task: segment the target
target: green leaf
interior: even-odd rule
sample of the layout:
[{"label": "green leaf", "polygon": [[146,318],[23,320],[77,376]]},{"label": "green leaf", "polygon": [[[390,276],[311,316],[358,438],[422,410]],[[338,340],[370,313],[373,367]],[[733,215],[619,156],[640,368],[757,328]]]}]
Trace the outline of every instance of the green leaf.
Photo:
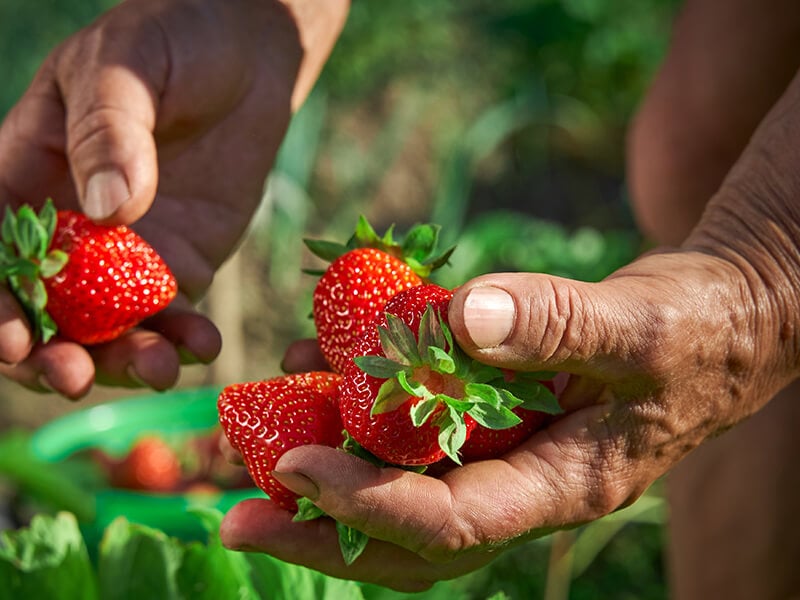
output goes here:
[{"label": "green leaf", "polygon": [[61,512],[54,516],[40,514],[33,517],[28,528],[0,532],[0,598],[77,598],[92,600],[98,596],[92,567],[87,550],[74,515],[66,512]]},{"label": "green leaf", "polygon": [[396,379],[399,384],[409,395],[421,398],[429,398],[433,396],[428,390],[425,385],[413,379],[410,379],[404,371],[400,371],[397,375]]},{"label": "green leaf", "polygon": [[438,314],[438,321],[439,327],[445,340],[446,348],[452,350],[458,346],[454,342],[451,330],[440,314]]},{"label": "green leaf", "polygon": [[325,515],[325,512],[317,506],[309,499],[304,497],[297,498],[297,506],[298,510],[292,520],[296,522],[308,521],[317,519]]},{"label": "green leaf", "polygon": [[442,253],[437,256],[429,257],[424,263],[427,268],[432,271],[440,268],[449,262],[449,260],[456,248],[456,246],[452,246],[446,250]]},{"label": "green leaf", "polygon": [[104,600],[127,600],[131,598],[146,598],[155,596],[163,598],[179,598],[178,584],[176,575],[181,565],[184,550],[176,539],[169,537],[162,531],[142,525],[131,523],[122,517],[118,517],[107,528],[101,541],[98,566],[100,595]]},{"label": "green leaf", "polygon": [[476,402],[484,403],[494,407],[498,407],[502,404],[503,399],[499,391],[491,385],[479,383],[470,383],[465,386],[465,394]]},{"label": "green leaf", "polygon": [[503,376],[502,371],[494,367],[472,360],[469,365],[469,371],[465,378],[472,382],[482,384],[493,382],[496,380],[503,381]]},{"label": "green leaf", "polygon": [[474,401],[471,399],[460,399],[444,394],[437,394],[435,397],[439,402],[448,406],[454,409],[459,413],[465,413],[474,406]]},{"label": "green leaf", "polygon": [[37,278],[33,283],[30,290],[30,298],[33,308],[38,311],[44,311],[48,301],[48,294],[43,281]]},{"label": "green leaf", "polygon": [[548,387],[541,383],[535,382],[521,384],[514,382],[504,383],[501,391],[511,395],[520,401],[520,405],[527,410],[533,410],[555,415],[563,412],[554,393]]},{"label": "green leaf", "polygon": [[494,406],[484,403],[477,403],[467,413],[475,419],[481,426],[495,430],[507,429],[520,423],[523,420],[511,410],[504,406]]},{"label": "green leaf", "polygon": [[223,547],[218,533],[223,516],[220,511],[206,507],[191,507],[187,510],[198,518],[203,524],[209,535],[207,544],[192,542],[184,544],[180,564],[175,573],[175,583],[179,593],[177,597],[201,600],[214,600],[232,595],[238,599],[257,600],[261,597],[255,587],[251,575],[252,568],[244,554],[228,550]]},{"label": "green leaf", "polygon": [[445,374],[454,374],[456,371],[456,362],[448,353],[439,347],[429,346],[428,349],[429,362],[432,368],[437,372]]},{"label": "green leaf", "polygon": [[398,373],[406,370],[408,366],[394,361],[383,356],[373,355],[367,355],[359,357],[355,357],[354,361],[359,368],[370,376],[381,379],[387,379],[395,377]]},{"label": "green leaf", "polygon": [[58,328],[55,322],[49,314],[45,312],[39,315],[37,328],[39,332],[39,337],[41,338],[42,342],[46,344],[57,332]]},{"label": "green leaf", "polygon": [[438,316],[432,306],[428,304],[420,320],[420,324],[418,330],[418,341],[417,345],[420,356],[426,356],[428,353],[428,348],[432,347],[445,348],[446,341],[439,322]]},{"label": "green leaf", "polygon": [[18,248],[21,257],[39,259],[43,258],[49,246],[50,241],[47,236],[47,231],[40,221],[34,210],[28,204],[21,206],[17,214],[16,228],[14,231],[14,240]]},{"label": "green leaf", "polygon": [[413,332],[403,320],[396,316],[390,313],[386,313],[387,327],[379,327],[379,334],[382,348],[386,357],[399,363],[411,366],[419,366],[422,362],[417,347],[417,341]]},{"label": "green leaf", "polygon": [[16,216],[10,206],[6,204],[5,214],[0,231],[3,243],[8,246],[13,246],[15,241],[16,220]]},{"label": "green leaf", "polygon": [[369,540],[367,535],[353,528],[336,521],[336,526],[340,547],[344,561],[347,565],[351,565],[363,552]]},{"label": "green leaf", "polygon": [[359,215],[354,234],[349,243],[349,247],[368,247],[366,246],[378,247],[388,239],[390,245],[392,238],[391,229],[387,232],[383,241],[364,215]]},{"label": "green leaf", "polygon": [[435,398],[429,398],[416,403],[410,408],[410,416],[412,423],[415,427],[419,427],[427,421],[440,405],[440,402]]},{"label": "green leaf", "polygon": [[465,442],[467,437],[467,429],[465,424],[460,416],[456,417],[452,415],[441,419],[441,423],[439,431],[438,440],[439,445],[446,455],[457,464],[461,464],[460,458],[458,452]]},{"label": "green leaf", "polygon": [[332,262],[347,252],[348,248],[342,244],[328,241],[304,239],[304,243],[313,254],[318,257],[329,262]]},{"label": "green leaf", "polygon": [[409,399],[409,395],[401,386],[396,378],[392,378],[386,380],[381,386],[375,399],[371,411],[372,416],[389,412],[395,410]]},{"label": "green leaf", "polygon": [[432,255],[435,250],[441,228],[440,226],[431,224],[417,224],[408,231],[402,245],[403,255],[414,259],[421,264]]},{"label": "green leaf", "polygon": [[60,272],[67,263],[69,259],[67,254],[65,252],[56,249],[48,253],[39,265],[40,274],[42,278],[50,278]]},{"label": "green leaf", "polygon": [[51,198],[47,198],[39,213],[39,220],[45,232],[46,238],[49,242],[53,238],[57,224],[57,210]]}]

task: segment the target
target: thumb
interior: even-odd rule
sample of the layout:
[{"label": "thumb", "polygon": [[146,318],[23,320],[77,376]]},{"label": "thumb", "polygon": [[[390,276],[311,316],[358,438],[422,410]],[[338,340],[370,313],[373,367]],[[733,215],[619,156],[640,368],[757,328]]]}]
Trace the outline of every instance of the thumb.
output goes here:
[{"label": "thumb", "polygon": [[624,347],[631,342],[631,336],[624,333],[633,327],[623,316],[632,312],[622,310],[619,297],[605,283],[586,283],[542,274],[520,273],[506,273],[477,277],[455,290],[449,309],[449,323],[460,346],[475,359],[490,365],[517,370],[556,370],[588,375],[600,369],[607,376],[613,374],[622,376],[627,369],[622,360],[631,354],[631,348]]},{"label": "thumb", "polygon": [[79,37],[67,47],[57,64],[56,76],[66,110],[66,136],[68,159],[82,209],[90,219],[111,224],[132,223],[148,210],[154,198],[157,185],[157,169],[156,148],[153,136],[157,110],[159,82],[163,81],[162,62],[152,44],[137,48],[125,35],[110,36],[99,28]]}]

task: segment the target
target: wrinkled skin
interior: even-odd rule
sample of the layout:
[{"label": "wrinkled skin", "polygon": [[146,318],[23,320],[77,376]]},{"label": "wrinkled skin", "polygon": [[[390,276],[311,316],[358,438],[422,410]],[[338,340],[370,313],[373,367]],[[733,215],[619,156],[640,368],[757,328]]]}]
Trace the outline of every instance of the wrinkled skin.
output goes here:
[{"label": "wrinkled skin", "polygon": [[[293,523],[289,514],[260,499],[244,502],[228,512],[220,533],[232,548],[261,551],[335,575],[414,592],[483,566],[505,548],[554,530],[587,522],[629,504],[698,445],[753,415],[798,375],[798,194],[799,80],[784,89],[798,67],[793,64],[760,81],[762,56],[751,48],[741,56],[755,61],[755,68],[736,70],[742,90],[767,90],[756,100],[731,93],[732,102],[711,101],[712,115],[680,111],[701,143],[720,132],[698,129],[709,119],[731,134],[708,184],[686,193],[676,192],[638,206],[642,227],[675,247],[655,250],[599,283],[589,284],[535,274],[487,274],[458,288],[448,318],[461,345],[473,356],[501,367],[560,370],[572,375],[561,397],[568,414],[505,457],[456,468],[439,479],[393,469],[379,469],[334,449],[307,446],[290,451],[278,462],[276,476],[289,488],[314,500],[325,512],[373,537],[363,556],[348,568],[341,561],[332,520]],[[143,213],[155,191],[154,165],[161,167],[156,205],[136,224],[173,262],[187,298],[197,298],[244,228],[291,108],[303,94],[303,66],[290,30],[307,40],[305,57],[325,56],[339,23],[305,37],[303,19],[288,17],[274,37],[259,37],[271,50],[248,61],[242,51],[233,54],[246,63],[239,74],[228,59],[218,74],[203,60],[203,95],[197,93],[196,63],[182,62],[187,7],[212,6],[249,32],[286,13],[275,3],[130,0],[101,21],[101,28],[159,15],[159,27],[126,28],[113,44],[150,30],[153,61],[125,48],[92,57],[92,30],[80,34],[54,52],[31,90],[0,129],[0,191],[7,202],[58,191],[65,205],[75,201],[63,152],[71,147],[71,168],[84,206],[109,222],[129,222]],[[177,362],[181,347],[199,359],[210,359],[216,350],[210,325],[191,312],[163,318],[157,332],[141,331],[91,354],[63,342],[31,350],[14,303],[0,301],[0,352],[5,374],[35,388],[43,381],[66,396],[78,396],[92,378],[131,384],[131,372],[156,388],[172,381],[145,368],[145,364]],[[767,23],[713,42],[723,45],[720,53],[689,52],[708,61],[697,80],[710,81],[723,72],[714,57],[725,56],[725,38],[752,40],[754,49],[773,44],[777,56],[795,55],[780,44],[799,37],[788,29],[787,1],[757,4]],[[109,158],[126,166],[132,198],[108,215],[85,197],[87,174],[107,165]],[[694,0],[677,29],[709,27],[723,7],[726,15],[755,6],[754,0]],[[643,164],[632,164],[636,195],[654,199],[658,184],[660,158],[637,152]],[[129,81],[108,83],[91,65],[116,60],[148,65]],[[320,359],[313,345],[297,344],[286,357],[286,370],[304,370]],[[122,109],[103,100],[104,92],[124,86],[130,107]],[[227,41],[220,27],[209,39],[224,45],[256,43],[240,32]],[[91,107],[101,107],[99,121],[76,118]],[[159,152],[157,164],[146,131],[155,129]],[[643,139],[656,139],[644,116],[640,122]],[[67,102],[67,134],[55,128]],[[231,70],[250,85],[230,86]],[[667,77],[654,101],[674,88]],[[207,21],[200,17],[186,26],[203,29]],[[123,77],[128,71],[112,68],[107,77]],[[115,130],[102,117],[123,119]],[[101,133],[94,148],[87,130]],[[686,43],[684,35],[675,35],[675,49]],[[669,170],[661,175],[669,183],[676,175]],[[227,177],[197,178],[220,171]],[[29,178],[35,167],[46,177]]]},{"label": "wrinkled skin", "polygon": [[214,272],[235,248],[261,198],[264,182],[292,112],[306,96],[342,25],[347,3],[334,1],[312,15],[305,2],[282,3],[275,0],[130,0],[116,7],[60,45],[45,61],[30,87],[4,121],[0,133],[0,204],[27,202],[38,206],[50,195],[59,207],[83,208],[89,216],[102,223],[131,223],[164,257],[179,279],[181,295],[168,310],[115,342],[89,349],[58,339],[44,346],[34,345],[19,306],[5,290],[0,290],[0,373],[33,389],[52,390],[73,399],[86,394],[95,380],[112,385],[168,388],[176,382],[181,362],[209,362],[218,354],[221,341],[216,327],[192,308],[211,282]]},{"label": "wrinkled skin", "polygon": [[[799,186],[796,141],[800,132],[800,116],[794,108],[800,98],[800,80],[783,92],[798,65],[780,65],[768,73],[756,61],[783,56],[794,30],[791,26],[758,29],[774,55],[748,52],[756,64],[735,72],[745,80],[720,84],[740,103],[710,103],[713,117],[705,113],[678,129],[698,134],[685,149],[702,151],[703,134],[720,133],[699,128],[706,118],[725,134],[717,153],[701,164],[697,155],[683,158],[709,168],[705,187],[696,181],[676,183],[671,196],[662,187],[675,172],[658,181],[657,151],[633,165],[644,200],[638,206],[644,229],[677,247],[657,249],[599,283],[585,284],[536,274],[492,274],[458,288],[448,316],[458,340],[473,357],[502,367],[568,371],[572,376],[560,399],[570,414],[501,459],[467,465],[436,479],[389,469],[379,470],[333,449],[306,447],[288,452],[277,464],[278,477],[290,488],[313,499],[325,512],[375,538],[358,561],[346,568],[337,554],[332,522],[295,523],[264,501],[252,500],[233,508],[223,524],[223,538],[230,546],[264,551],[339,576],[371,581],[405,591],[424,590],[436,581],[461,575],[491,561],[501,549],[556,529],[585,523],[629,504],[698,445],[753,415],[798,375],[797,312],[800,224],[796,201]],[[710,25],[721,4],[713,1],[690,3],[678,33]],[[669,79],[676,71],[665,75],[652,101],[675,101]],[[652,114],[643,114],[637,137],[653,141]],[[485,287],[505,290],[512,299],[503,301],[486,294]],[[786,20],[777,2],[767,22]],[[711,60],[699,74],[711,77],[720,65]],[[724,565],[726,547],[716,546],[717,558]],[[756,11],[754,3],[742,1],[737,8]],[[686,107],[679,105],[671,116],[678,118]],[[752,86],[755,99],[741,97]],[[674,210],[676,222],[665,219]]]}]

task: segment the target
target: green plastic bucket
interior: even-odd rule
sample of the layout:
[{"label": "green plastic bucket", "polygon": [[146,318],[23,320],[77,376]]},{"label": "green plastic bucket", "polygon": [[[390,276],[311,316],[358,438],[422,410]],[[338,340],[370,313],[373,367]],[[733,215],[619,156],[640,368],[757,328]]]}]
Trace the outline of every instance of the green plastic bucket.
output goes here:
[{"label": "green plastic bucket", "polygon": [[[72,412],[45,425],[35,432],[31,440],[32,451],[38,458],[50,462],[62,461],[79,451],[96,448],[113,455],[123,454],[142,434],[155,433],[165,436],[206,432],[217,424],[216,401],[220,388],[205,387],[179,390],[133,397]],[[100,489],[96,495],[96,507],[94,520],[80,524],[89,545],[99,541],[106,526],[119,516],[125,516],[129,521],[157,528],[180,539],[204,541],[207,536],[198,519],[186,510],[193,506],[213,507],[225,512],[239,501],[254,497],[266,497],[258,488],[228,490],[217,493],[150,493],[112,488]]]}]

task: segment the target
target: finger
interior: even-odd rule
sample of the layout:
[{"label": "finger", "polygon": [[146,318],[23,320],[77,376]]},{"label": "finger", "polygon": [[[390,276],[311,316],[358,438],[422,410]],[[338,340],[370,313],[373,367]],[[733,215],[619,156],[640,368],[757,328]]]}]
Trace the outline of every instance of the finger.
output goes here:
[{"label": "finger", "polygon": [[180,357],[181,364],[209,364],[219,355],[222,345],[221,333],[209,319],[192,308],[186,300],[180,296],[175,299],[170,307],[161,312],[142,323],[142,328],[156,332],[171,343],[176,349]]},{"label": "finger", "polygon": [[316,339],[305,339],[298,340],[290,344],[285,353],[281,366],[284,371],[288,373],[315,371],[319,370],[324,372],[331,369],[321,352]]},{"label": "finger", "polygon": [[232,447],[229,441],[225,435],[220,435],[218,442],[218,448],[224,459],[229,463],[242,466],[244,465],[244,461],[240,453]]},{"label": "finger", "polygon": [[[534,503],[529,496],[536,492],[537,483],[524,481],[507,464],[500,461],[471,464],[449,472],[440,479],[395,468],[379,468],[338,450],[317,446],[301,446],[286,453],[278,461],[274,475],[282,484],[310,500],[329,515],[371,537],[395,544],[433,563],[447,563],[471,550],[503,544],[529,531],[529,524],[538,522],[530,513],[524,522],[519,517],[522,510],[530,511],[541,502],[549,503],[553,497],[542,492]],[[514,513],[514,518],[509,517],[509,509]]]},{"label": "finger", "polygon": [[33,340],[26,316],[18,303],[7,289],[0,287],[0,363],[11,365],[23,361],[32,350]]},{"label": "finger", "polygon": [[112,224],[131,223],[143,215],[150,206],[155,195],[157,183],[156,147],[153,137],[159,98],[167,74],[166,53],[163,47],[163,36],[152,26],[138,30],[136,38],[125,33],[125,19],[117,18],[114,22],[117,30],[112,31],[101,22],[72,39],[64,48],[55,65],[55,75],[66,109],[66,135],[68,158],[80,201],[87,216],[97,221]]},{"label": "finger", "polygon": [[158,390],[167,390],[176,383],[180,372],[180,356],[174,345],[156,332],[140,329],[127,332],[111,342],[90,348],[90,353],[95,363],[97,372],[96,377],[97,382],[105,385],[125,387],[148,387]]},{"label": "finger", "polygon": [[13,365],[0,365],[0,374],[32,390],[42,392],[54,392],[70,399],[76,400],[86,395],[90,390],[94,381],[95,370],[92,358],[83,346],[65,340],[53,339],[48,344],[35,346],[28,357],[20,363]]},{"label": "finger", "polygon": [[409,593],[423,591],[429,588],[437,581],[454,577],[475,569],[489,561],[485,555],[445,566],[431,564],[419,556],[391,544],[372,539],[361,556],[349,566],[344,563],[338,543],[338,535],[333,520],[325,518],[302,522],[293,522],[291,513],[277,507],[269,500],[253,499],[236,504],[226,515],[219,530],[224,545],[233,549],[264,552],[286,562],[304,565],[334,577],[371,583]]},{"label": "finger", "polygon": [[459,342],[467,353],[484,363],[520,370],[554,369],[586,374],[601,372],[605,378],[618,378],[630,373],[630,365],[624,361],[639,348],[631,345],[642,339],[655,339],[648,334],[658,319],[647,317],[648,303],[639,301],[637,310],[627,310],[619,298],[625,298],[628,305],[638,301],[635,285],[626,290],[626,295],[615,295],[606,283],[587,283],[539,274],[512,273],[488,275],[474,279],[456,290],[449,309],[449,322]]},{"label": "finger", "polygon": [[[432,562],[444,563],[469,553],[477,548],[497,548],[510,542],[596,519],[634,501],[667,467],[670,457],[657,453],[650,457],[645,451],[649,446],[664,446],[670,442],[657,411],[649,414],[643,405],[626,405],[610,411],[608,403],[596,404],[559,420],[500,460],[479,461],[449,471],[439,479],[394,468],[381,469],[337,450],[316,446],[303,446],[290,450],[279,459],[274,474],[286,487],[308,498],[328,514],[374,538],[394,543]],[[631,437],[629,427],[636,427],[641,433]]]}]

